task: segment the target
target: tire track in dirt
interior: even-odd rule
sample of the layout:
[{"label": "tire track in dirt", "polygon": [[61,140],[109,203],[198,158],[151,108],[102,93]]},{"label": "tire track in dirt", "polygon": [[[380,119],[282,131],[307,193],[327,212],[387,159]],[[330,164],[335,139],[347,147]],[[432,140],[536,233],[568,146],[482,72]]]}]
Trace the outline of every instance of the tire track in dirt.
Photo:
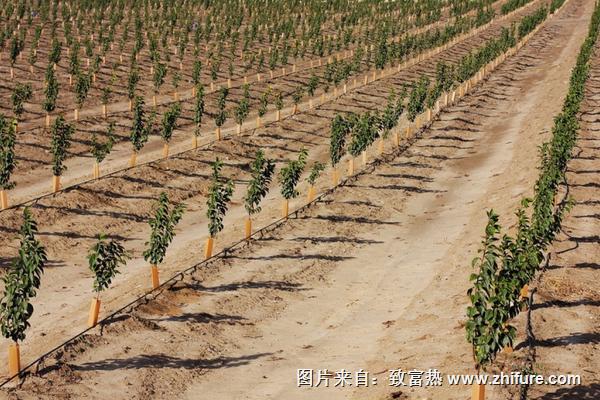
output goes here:
[{"label": "tire track in dirt", "polygon": [[[544,28],[514,57],[498,68],[499,72],[436,122],[406,152],[374,166],[304,214],[228,258],[215,261],[159,299],[105,328],[105,337],[88,336],[93,346],[76,347],[63,354],[57,366],[47,365],[41,377],[30,379],[17,396],[42,398],[60,394],[66,398],[76,398],[84,393],[116,398],[181,397],[181,389],[190,390],[183,397],[198,398],[198,393],[210,393],[210,399],[239,397],[254,398],[349,398],[353,391],[294,391],[295,368],[366,368],[374,373],[400,367],[418,368],[437,367],[448,373],[469,372],[471,361],[460,320],[464,317],[469,259],[474,255],[485,218],[483,210],[493,204],[502,204],[500,211],[512,210],[524,192],[530,190],[538,160],[530,155],[547,134],[554,114],[561,107],[569,73],[586,30],[591,3],[574,0],[564,10],[574,10],[574,19],[559,15]],[[441,398],[463,398],[467,389],[444,387],[434,393]],[[353,398],[385,394],[390,390],[383,386],[355,393]],[[501,88],[506,97],[494,100],[485,93]],[[542,103],[548,112],[532,114]],[[517,65],[524,59],[532,65],[528,68]],[[457,120],[473,129],[456,126]],[[519,164],[522,169],[514,170],[510,164]],[[476,108],[479,115],[467,111]]]}]

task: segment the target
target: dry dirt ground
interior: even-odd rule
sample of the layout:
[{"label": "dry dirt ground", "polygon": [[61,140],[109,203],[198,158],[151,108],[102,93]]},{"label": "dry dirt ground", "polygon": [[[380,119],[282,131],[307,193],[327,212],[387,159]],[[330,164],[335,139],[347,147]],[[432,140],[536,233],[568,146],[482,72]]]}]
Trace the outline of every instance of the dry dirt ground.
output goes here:
[{"label": "dry dirt ground", "polygon": [[[485,210],[493,206],[503,215],[510,215],[523,195],[530,194],[537,172],[536,147],[548,137],[554,115],[559,111],[567,89],[569,74],[585,34],[594,3],[585,0],[571,0],[564,10],[539,31],[521,51],[498,68],[490,78],[456,106],[451,107],[405,150],[386,155],[385,162],[373,164],[315,205],[240,250],[207,265],[156,299],[104,327],[102,336],[95,331],[47,362],[38,375],[27,380],[22,388],[2,392],[8,398],[74,398],[305,399],[468,398],[468,387],[446,385],[436,388],[392,388],[387,385],[388,369],[438,369],[444,373],[472,373],[472,361],[464,330],[470,260],[476,254],[485,221]],[[54,240],[54,258],[58,265],[46,272],[52,279],[42,291],[44,314],[39,316],[24,349],[41,349],[40,334],[54,340],[69,331],[63,324],[84,324],[89,299],[83,287],[90,282],[83,260],[64,256],[88,243],[91,231],[66,241]],[[366,388],[295,388],[297,368],[367,370],[379,383]],[[72,206],[71,195],[97,203],[101,196],[138,197],[132,186],[123,194],[117,186],[111,194],[106,187],[59,196],[47,208],[60,215],[45,224],[63,224],[63,229],[80,229],[85,220],[70,217],[66,227],[58,208],[71,204],[73,213],[90,217],[86,210]],[[200,245],[198,229],[181,232],[167,262],[174,268],[192,264]],[[539,358],[554,373],[577,371],[585,353],[572,352],[564,360],[546,361],[554,347],[540,347]],[[142,290],[148,279],[139,261],[115,283],[123,294]],[[95,218],[111,218],[129,229],[127,235],[139,246],[142,235],[134,237],[130,221],[144,222],[131,208],[90,213]],[[238,154],[245,143],[236,141],[218,145],[232,154],[229,172],[243,164]],[[306,132],[303,137],[324,149],[325,128]],[[507,368],[522,355],[519,348],[511,356],[503,355],[498,363]],[[179,200],[186,198],[198,182],[173,190]],[[506,399],[506,389],[489,387],[489,399]],[[265,211],[272,217],[278,213],[278,201],[272,196]],[[297,125],[317,119],[320,110],[309,116],[298,116]],[[593,322],[582,323],[580,332],[590,332]],[[157,184],[169,180],[169,175],[155,175]],[[548,337],[538,337],[551,343],[555,333],[546,330]],[[572,234],[597,240],[587,232]],[[592,263],[579,269],[595,271]],[[197,201],[190,213],[201,211]],[[235,217],[239,231],[242,212]],[[354,95],[374,98],[371,92]],[[579,253],[583,264],[591,259]],[[589,192],[590,206],[597,203]],[[595,163],[591,162],[584,169],[593,170]],[[549,273],[541,282],[551,282]],[[545,309],[535,309],[534,317]],[[223,235],[231,238],[235,230]]]},{"label": "dry dirt ground", "polygon": [[[153,203],[161,191],[167,191],[172,200],[186,202],[188,210],[179,226],[178,234],[161,269],[163,279],[202,260],[202,247],[206,232],[205,203],[210,174],[210,163],[217,157],[225,161],[225,174],[236,181],[234,201],[225,221],[226,228],[217,241],[217,250],[242,237],[245,212],[241,203],[248,177],[248,166],[258,148],[265,150],[266,156],[282,162],[294,157],[302,146],[309,148],[311,160],[328,161],[330,121],[338,112],[375,110],[383,108],[392,89],[398,93],[404,85],[416,79],[423,73],[434,75],[435,64],[426,60],[391,77],[374,82],[366,87],[349,93],[312,111],[303,113],[255,131],[250,135],[234,136],[197,151],[190,151],[170,159],[149,164],[45,198],[32,204],[32,210],[39,224],[41,240],[47,248],[50,260],[41,289],[35,300],[35,311],[21,357],[26,363],[77,333],[85,326],[92,285],[92,277],[84,254],[93,244],[98,233],[103,232],[124,241],[127,248],[136,256],[118,277],[112,289],[102,296],[102,314],[115,310],[147,291],[149,284],[149,267],[140,257],[149,234],[148,217]],[[0,260],[0,266],[6,266],[19,247],[15,236],[21,223],[21,208],[0,212],[0,246],[3,256]],[[480,47],[486,39],[497,36],[502,25],[507,26],[514,21],[515,17],[491,26],[476,36],[459,43],[438,55],[438,59],[454,63],[470,51]],[[256,218],[255,227],[264,226],[280,216],[280,195],[274,186],[264,204],[264,211]],[[458,118],[450,124],[454,129],[471,130],[473,123]],[[329,184],[329,178],[322,177],[320,190]],[[293,207],[304,203],[304,196],[292,203]],[[307,184],[303,182],[300,188],[304,194]],[[533,12],[533,7],[524,12]]]}]

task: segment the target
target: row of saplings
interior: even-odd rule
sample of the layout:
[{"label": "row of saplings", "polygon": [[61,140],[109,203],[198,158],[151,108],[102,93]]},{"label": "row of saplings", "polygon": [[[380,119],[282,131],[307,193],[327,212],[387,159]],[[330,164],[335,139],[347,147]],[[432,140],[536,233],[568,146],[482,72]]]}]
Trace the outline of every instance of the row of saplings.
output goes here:
[{"label": "row of saplings", "polygon": [[[23,223],[20,229],[20,246],[17,257],[13,261],[8,272],[3,278],[5,289],[4,294],[0,302],[0,326],[3,336],[13,341],[9,349],[9,371],[12,377],[21,371],[19,341],[23,341],[33,312],[31,301],[40,287],[41,278],[47,259],[45,247],[36,239],[37,225],[28,206],[23,212]],[[158,268],[163,261],[168,247],[174,238],[176,226],[182,218],[185,208],[185,204],[172,204],[164,191],[159,196],[153,209],[153,216],[148,220],[152,231],[142,256],[151,266],[152,289],[156,289],[160,286]],[[93,288],[95,295],[91,305],[88,322],[89,327],[95,326],[98,321],[100,306],[100,293],[108,288],[112,281],[131,256],[120,243],[100,233],[97,241],[88,252],[89,267],[94,276]],[[212,258],[215,236],[224,229],[223,222],[234,188],[233,181],[222,176],[223,163],[218,159],[212,164],[212,180],[207,201],[207,211],[209,236],[205,248],[205,258]],[[245,225],[245,238],[250,241],[252,233],[252,217],[261,211],[260,203],[268,193],[275,171],[275,162],[265,157],[260,149],[251,165],[251,175],[244,200],[247,217]],[[302,148],[297,159],[292,160],[282,167],[278,174],[283,200],[283,217],[289,216],[289,201],[299,196],[297,186],[307,165],[308,151]],[[309,184],[308,201],[312,201],[316,195],[314,185],[324,168],[323,163],[315,162],[312,166],[307,180]]]},{"label": "row of saplings", "polygon": [[[424,77],[413,85],[408,103],[405,107],[406,89],[398,98],[392,93],[385,108],[378,113],[349,114],[345,116],[336,116],[332,123],[330,152],[334,184],[338,183],[339,176],[336,167],[346,151],[351,156],[348,169],[351,176],[354,171],[354,158],[360,154],[366,159],[366,149],[379,137],[383,141],[398,123],[404,108],[408,109],[408,120],[413,121],[427,106],[431,107],[456,79],[463,81],[474,75],[477,70],[514,44],[514,37],[506,29],[499,38],[490,40],[487,45],[475,53],[465,56],[455,70],[441,63],[438,67],[436,83],[430,89],[428,79]],[[24,221],[21,231],[21,246],[18,256],[12,264],[10,271],[5,277],[5,293],[0,305],[0,322],[3,335],[13,340],[9,353],[9,369],[12,376],[20,372],[19,341],[23,341],[33,309],[30,302],[40,285],[40,278],[46,259],[45,250],[35,237],[37,229],[30,212],[26,207],[24,211]],[[152,287],[159,287],[158,266],[164,259],[167,248],[173,239],[175,227],[184,213],[184,205],[171,205],[167,196],[163,192],[157,201],[153,217],[149,221],[152,231],[144,257],[151,265]],[[97,324],[100,306],[99,293],[108,287],[122,265],[131,257],[119,243],[100,234],[98,241],[92,248],[88,257],[90,268],[95,275],[94,290],[97,295],[92,302],[88,325],[93,326]],[[223,229],[223,219],[233,192],[233,182],[221,176],[222,164],[218,159],[213,165],[212,183],[207,202],[207,214],[209,221],[209,237],[206,242],[205,257],[209,259],[212,255],[215,236]],[[247,240],[252,235],[252,216],[261,211],[260,202],[267,195],[275,170],[274,161],[265,158],[263,153],[259,151],[252,165],[252,175],[245,198],[245,207],[248,214],[245,230]],[[283,204],[283,215],[288,216],[289,201],[299,195],[297,185],[307,163],[307,151],[303,149],[296,160],[289,161],[279,174]],[[63,163],[73,128],[60,117],[54,123],[52,145],[55,177],[64,171]],[[135,148],[136,132],[140,134],[140,144],[147,139],[148,125],[143,112],[143,102],[140,98],[136,103],[136,118],[131,140]],[[314,184],[326,166],[315,162],[309,175],[309,201],[315,198]],[[163,130],[172,132],[179,112],[177,104],[163,116]],[[95,141],[100,156],[109,151],[113,141],[110,137],[103,150]],[[0,118],[0,125],[12,132],[13,146],[15,129],[10,129],[11,123],[4,118]],[[9,173],[2,176],[7,184],[10,177]]]},{"label": "row of saplings", "polygon": [[[555,117],[551,140],[540,147],[540,172],[534,188],[534,198],[524,198],[516,213],[517,225],[514,236],[502,232],[499,217],[493,210],[488,211],[488,220],[479,256],[472,261],[476,272],[469,277],[474,286],[467,291],[471,304],[467,310],[466,337],[472,346],[473,357],[477,371],[485,370],[491,365],[502,350],[510,352],[516,337],[516,328],[509,324],[529,302],[528,294],[529,286],[537,273],[543,267],[544,254],[561,229],[563,219],[574,203],[570,196],[558,202],[559,187],[565,181],[568,162],[572,157],[579,127],[578,115],[585,92],[585,84],[589,74],[589,63],[600,29],[600,3],[596,3],[587,38],[582,46],[570,79],[570,86],[560,114]],[[473,400],[485,399],[485,384],[474,385]],[[529,363],[522,366],[522,376],[535,374],[534,365]],[[527,399],[528,384],[522,383],[520,399]],[[563,2],[555,0],[553,4],[558,8]]]},{"label": "row of saplings", "polygon": [[[430,120],[432,108],[439,107],[439,99],[443,94],[447,105],[449,91],[455,87],[458,82],[465,82],[477,73],[480,68],[511,47],[515,45],[517,36],[521,38],[543,19],[547,11],[544,7],[533,16],[538,16],[533,24],[527,16],[519,25],[517,34],[515,27],[510,30],[504,28],[498,37],[490,39],[484,46],[466,55],[454,66],[443,63],[438,63],[435,83],[431,86],[429,79],[424,75],[413,85],[408,104],[408,120],[413,123],[416,117],[426,109]],[[137,157],[147,142],[151,133],[157,130],[164,142],[163,157],[169,157],[169,145],[182,112],[181,102],[175,102],[163,114],[160,129],[154,128],[157,116],[155,111],[147,112],[143,98],[137,95],[132,102],[133,122],[129,134],[132,150],[129,167],[136,166]],[[0,115],[0,151],[0,209],[8,208],[7,191],[15,185],[9,181],[16,164],[14,153],[16,127],[17,121],[9,122]],[[51,126],[51,143],[53,182],[53,192],[60,190],[62,173],[67,169],[64,164],[75,128],[60,115]],[[230,89],[224,87],[219,90],[216,99],[216,111],[213,116],[216,127],[216,138],[221,139],[221,128],[232,114],[238,126],[238,134],[250,111],[250,93],[249,86],[245,85],[242,98],[233,110],[226,110],[226,104]],[[115,126],[112,122],[108,127],[105,141],[99,141],[95,132],[91,139],[91,152],[94,158],[93,176],[97,179],[100,175],[100,165],[110,152],[115,142]],[[205,98],[203,85],[196,88],[193,100],[193,119],[195,126],[193,133],[193,148],[197,148],[201,125],[206,112]],[[277,111],[277,121],[283,106],[282,92],[273,93],[267,89],[260,98],[258,111],[257,126],[261,124],[261,118],[265,115],[271,96]],[[314,76],[308,82],[305,90],[312,96],[319,82],[318,78]],[[295,111],[302,98],[303,90],[293,92]],[[334,167],[337,161],[332,159]],[[390,130],[382,130],[386,134]]]}]

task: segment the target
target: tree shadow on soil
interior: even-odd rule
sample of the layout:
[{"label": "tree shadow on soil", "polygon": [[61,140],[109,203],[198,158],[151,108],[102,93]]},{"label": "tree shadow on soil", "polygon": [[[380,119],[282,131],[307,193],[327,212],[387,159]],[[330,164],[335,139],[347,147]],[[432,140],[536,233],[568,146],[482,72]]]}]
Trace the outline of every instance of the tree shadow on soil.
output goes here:
[{"label": "tree shadow on soil", "polygon": [[[570,335],[557,337],[543,340],[537,339],[534,342],[534,346],[554,348],[552,347],[561,347],[570,345],[585,344],[600,344],[600,333],[586,333],[578,332]],[[528,344],[527,341],[523,341],[516,346],[515,349],[516,350],[527,347]]]},{"label": "tree shadow on soil", "polygon": [[291,240],[299,242],[310,241],[316,243],[341,243],[364,244],[379,244],[384,243],[383,241],[355,238],[343,236],[321,237],[314,236],[312,237],[296,237]]},{"label": "tree shadow on soil", "polygon": [[407,192],[416,193],[445,193],[446,191],[422,188],[414,186],[400,185],[376,185],[378,186],[372,185],[363,185],[349,184],[345,187],[361,188],[365,189],[388,190],[399,190]]},{"label": "tree shadow on soil", "polygon": [[399,225],[399,222],[384,221],[362,217],[357,217],[337,215],[318,215],[314,216],[302,216],[297,219],[315,219],[327,221],[332,222],[338,222],[345,223],[347,222],[363,224],[386,225]]},{"label": "tree shadow on soil", "polygon": [[249,261],[262,260],[289,259],[294,260],[312,260],[329,261],[338,262],[355,258],[356,257],[339,256],[316,254],[275,254],[277,255],[257,256],[244,256],[230,255],[223,258],[232,259],[245,260]]},{"label": "tree shadow on soil", "polygon": [[190,289],[207,292],[224,292],[251,289],[271,289],[289,292],[293,292],[309,290],[308,288],[303,288],[301,284],[285,282],[286,281],[255,281],[237,282],[215,286],[205,286],[196,280],[191,283],[181,283],[169,290],[176,292],[180,290]]},{"label": "tree shadow on soil", "polygon": [[574,399],[581,400],[595,400],[600,399],[600,384],[594,383],[588,386],[578,386],[570,388],[560,388],[553,392],[545,394],[537,399],[539,400],[570,400]]},{"label": "tree shadow on soil", "polygon": [[217,314],[212,314],[202,312],[198,313],[186,313],[179,315],[163,318],[151,319],[149,320],[157,322],[161,321],[178,322],[203,323],[219,323],[231,325],[253,325],[253,322],[246,322],[247,318],[235,315]]},{"label": "tree shadow on soil", "polygon": [[561,307],[565,308],[581,306],[587,306],[600,307],[600,300],[584,299],[580,299],[582,300],[570,301],[556,300],[552,300],[541,303],[537,303],[532,305],[532,311],[539,309],[553,307]]},{"label": "tree shadow on soil", "polygon": [[258,353],[239,357],[225,357],[223,356],[212,359],[183,359],[162,354],[148,355],[142,355],[125,359],[107,359],[102,361],[90,362],[79,365],[72,365],[73,370],[86,371],[107,371],[127,369],[146,369],[151,368],[156,369],[160,368],[191,369],[212,369],[231,368],[246,365],[253,361],[274,354],[272,353]]}]

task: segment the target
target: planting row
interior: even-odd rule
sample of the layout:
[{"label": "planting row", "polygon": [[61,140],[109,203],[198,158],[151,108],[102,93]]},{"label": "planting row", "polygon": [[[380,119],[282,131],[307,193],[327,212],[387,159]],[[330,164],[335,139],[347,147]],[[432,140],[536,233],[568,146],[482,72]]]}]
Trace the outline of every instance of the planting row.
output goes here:
[{"label": "planting row", "polygon": [[[534,198],[524,198],[516,214],[518,222],[515,234],[504,233],[498,215],[492,210],[488,211],[488,222],[479,256],[472,261],[475,272],[470,276],[473,286],[468,292],[472,305],[467,308],[468,321],[466,327],[468,341],[473,345],[473,356],[477,370],[484,370],[492,364],[498,353],[504,349],[512,349],[517,330],[510,323],[528,303],[528,286],[542,266],[546,249],[561,229],[563,218],[571,207],[571,198],[559,200],[557,196],[559,185],[564,181],[567,165],[577,138],[578,125],[578,114],[583,98],[590,60],[600,27],[600,5],[596,5],[590,24],[588,35],[580,50],[576,64],[571,75],[570,84],[561,113],[556,116],[551,139],[540,147],[540,173],[534,188]],[[474,399],[483,399],[485,391],[482,384],[475,388]],[[559,6],[563,3],[558,0],[553,3]],[[531,23],[535,22],[532,16]]]},{"label": "planting row", "polygon": [[[23,339],[32,311],[30,302],[40,284],[40,277],[46,258],[46,253],[36,236],[37,229],[29,211],[24,209],[24,222],[20,230],[21,240],[19,254],[6,278],[6,291],[2,306],[2,330],[5,336],[17,342]],[[398,98],[391,96],[386,108],[374,114],[368,113],[336,117],[332,125],[330,152],[333,165],[341,159],[340,154],[346,149],[352,157],[363,152],[378,137],[385,137],[396,128],[404,108],[404,93]],[[150,220],[151,234],[144,257],[152,266],[152,279],[154,287],[158,286],[158,265],[163,261],[167,248],[173,239],[175,225],[181,220],[184,208],[180,205],[171,206],[167,194],[161,194],[154,207],[153,216]],[[211,258],[214,238],[223,228],[223,219],[233,194],[233,182],[222,177],[221,171],[223,164],[217,160],[212,166],[211,182],[207,195],[207,211],[209,235],[205,249],[205,258]],[[91,249],[88,259],[90,267],[95,276],[94,291],[99,292],[107,287],[127,257],[124,246],[115,241],[101,236]],[[260,202],[266,195],[275,171],[274,161],[266,158],[259,151],[251,166],[251,175],[244,198],[245,207],[248,214],[246,229],[247,238],[252,230],[250,217],[260,211]],[[504,30],[499,38],[492,39],[479,51],[464,57],[459,65],[467,63],[480,67],[482,73],[494,67],[500,61],[504,51],[516,45],[515,31]],[[288,162],[278,173],[283,199],[283,215],[287,217],[289,201],[299,195],[297,185],[307,164],[307,151],[302,149],[297,159]],[[441,96],[440,84],[454,80],[448,71],[469,69],[441,65],[438,69],[439,81],[431,88],[423,84],[423,79],[411,89],[408,110],[416,115],[425,108],[426,100]],[[309,202],[315,196],[312,187],[324,169],[323,164],[315,163],[312,167],[308,179],[310,185]],[[465,82],[461,87],[461,94],[483,76],[474,68],[471,75],[465,73],[463,77]],[[19,348],[15,344],[11,348],[11,364],[14,372],[19,370],[18,356]],[[90,324],[95,325],[100,302],[96,299],[92,304]],[[350,138],[348,146],[344,146],[348,134]]]}]

